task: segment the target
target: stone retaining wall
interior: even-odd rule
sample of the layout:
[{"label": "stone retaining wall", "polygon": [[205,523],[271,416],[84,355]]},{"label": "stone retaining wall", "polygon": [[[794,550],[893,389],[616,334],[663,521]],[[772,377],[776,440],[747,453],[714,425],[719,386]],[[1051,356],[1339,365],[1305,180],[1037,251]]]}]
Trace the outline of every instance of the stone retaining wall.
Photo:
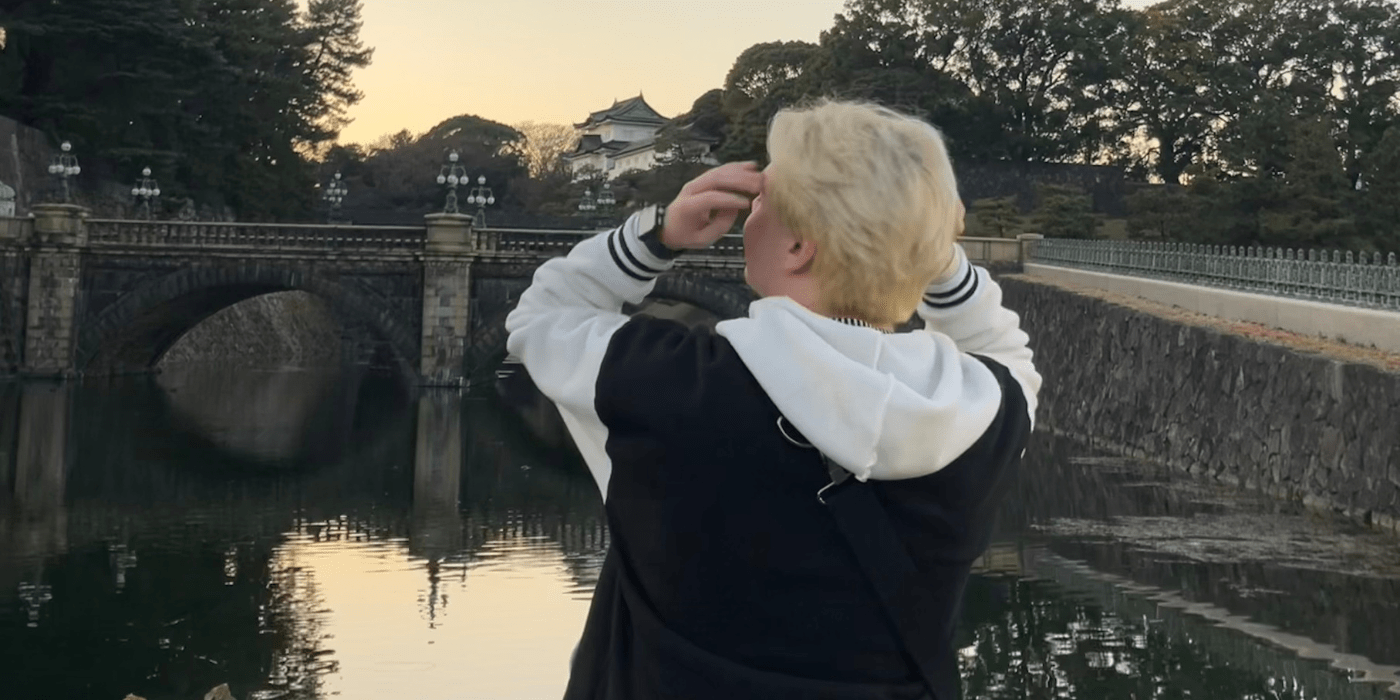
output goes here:
[{"label": "stone retaining wall", "polygon": [[0,251],[0,378],[18,372],[24,344],[23,327],[26,314],[28,279],[28,263],[12,250]]},{"label": "stone retaining wall", "polygon": [[1145,312],[1018,277],[1001,279],[1007,305],[1021,313],[1024,328],[1031,334],[1038,367],[1045,378],[1037,425],[1097,446],[1348,515],[1400,534],[1400,373],[1297,352],[1241,336],[1182,324]]},{"label": "stone retaining wall", "polygon": [[194,363],[214,363],[222,367],[266,369],[284,367],[304,367],[339,366],[342,361],[342,328],[325,302],[306,292],[281,292],[256,297],[227,308],[209,317],[176,342],[159,362],[162,367]]}]

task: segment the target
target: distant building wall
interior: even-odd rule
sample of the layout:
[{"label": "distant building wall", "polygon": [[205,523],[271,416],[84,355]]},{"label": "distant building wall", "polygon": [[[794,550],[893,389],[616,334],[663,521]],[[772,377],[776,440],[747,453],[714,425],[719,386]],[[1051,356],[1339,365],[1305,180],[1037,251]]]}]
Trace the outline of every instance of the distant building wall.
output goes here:
[{"label": "distant building wall", "polygon": [[649,148],[648,150],[626,156],[617,160],[615,166],[617,172],[625,172],[629,170],[647,170],[653,168],[656,164],[655,151]]}]

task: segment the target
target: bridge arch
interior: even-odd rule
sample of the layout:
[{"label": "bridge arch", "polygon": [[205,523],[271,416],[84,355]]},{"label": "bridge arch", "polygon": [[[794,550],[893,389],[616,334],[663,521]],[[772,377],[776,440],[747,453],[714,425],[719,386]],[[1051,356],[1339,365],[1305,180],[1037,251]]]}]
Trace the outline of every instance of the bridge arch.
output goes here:
[{"label": "bridge arch", "polygon": [[[714,314],[722,320],[744,317],[754,296],[746,285],[727,283],[696,273],[682,272],[663,275],[657,279],[656,285],[648,300],[662,300],[686,303]],[[470,339],[464,353],[465,361],[464,375],[473,380],[480,380],[483,373],[493,368],[507,356],[505,320],[517,303],[513,301],[508,307],[491,316]]]},{"label": "bridge arch", "polygon": [[214,313],[251,298],[275,292],[303,291],[323,299],[341,321],[361,323],[392,349],[395,362],[406,376],[416,375],[417,334],[401,320],[388,302],[377,295],[322,276],[303,267],[247,262],[229,266],[189,266],[144,283],[124,294],[79,328],[74,364],[78,371],[112,372],[126,370],[142,370],[152,367],[179,338]]}]

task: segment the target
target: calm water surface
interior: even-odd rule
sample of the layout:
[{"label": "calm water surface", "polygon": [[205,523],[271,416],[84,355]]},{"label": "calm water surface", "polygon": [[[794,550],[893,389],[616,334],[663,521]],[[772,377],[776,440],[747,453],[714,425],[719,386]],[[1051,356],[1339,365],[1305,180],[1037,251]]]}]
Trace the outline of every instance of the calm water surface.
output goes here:
[{"label": "calm water surface", "polygon": [[[497,392],[411,396],[391,380],[370,375],[303,372],[225,374],[189,369],[148,378],[76,386],[0,384],[0,698],[21,700],[198,699],[213,686],[227,682],[238,699],[391,698],[559,698],[608,540],[596,489],[548,410],[513,381]],[[1400,699],[1400,542],[1122,460],[1101,458],[1072,443],[1037,435],[997,543],[977,569],[958,638],[968,698]]]}]

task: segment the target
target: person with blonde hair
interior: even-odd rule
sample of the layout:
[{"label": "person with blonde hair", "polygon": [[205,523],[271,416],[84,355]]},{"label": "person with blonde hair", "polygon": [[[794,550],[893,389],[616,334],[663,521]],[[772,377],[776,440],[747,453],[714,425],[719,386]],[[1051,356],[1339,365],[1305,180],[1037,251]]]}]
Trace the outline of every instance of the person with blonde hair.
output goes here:
[{"label": "person with blonde hair", "polygon": [[[958,697],[958,674],[951,639],[972,562],[988,547],[993,521],[1032,428],[1040,379],[1017,315],[1002,306],[1000,288],[957,244],[963,212],[951,163],[939,131],[925,122],[876,105],[825,100],[807,108],[782,110],[770,124],[766,170],[751,162],[719,165],[687,184],[669,207],[648,207],[540,268],[508,320],[509,345],[544,394],[554,401],[603,495],[612,540],[571,670],[566,700],[668,698],[873,700]],[[747,317],[721,322],[713,329],[621,313],[625,303],[640,303],[678,256],[717,242],[744,211],[745,280],[759,294]],[[924,329],[896,332],[917,315]]]}]

